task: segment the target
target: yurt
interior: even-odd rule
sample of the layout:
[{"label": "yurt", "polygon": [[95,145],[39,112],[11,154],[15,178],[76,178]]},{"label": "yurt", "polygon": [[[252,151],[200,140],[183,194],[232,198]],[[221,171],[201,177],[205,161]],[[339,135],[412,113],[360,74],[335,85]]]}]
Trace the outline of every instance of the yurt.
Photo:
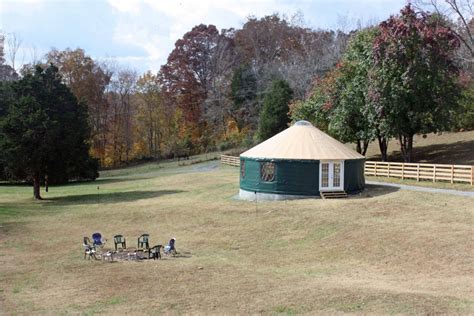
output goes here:
[{"label": "yurt", "polygon": [[274,200],[311,197],[328,196],[332,194],[338,194],[342,195],[359,192],[365,187],[364,170],[365,157],[354,151],[315,127],[307,121],[298,121],[294,125],[245,152],[240,155],[240,191],[239,195],[241,199],[263,199]]}]

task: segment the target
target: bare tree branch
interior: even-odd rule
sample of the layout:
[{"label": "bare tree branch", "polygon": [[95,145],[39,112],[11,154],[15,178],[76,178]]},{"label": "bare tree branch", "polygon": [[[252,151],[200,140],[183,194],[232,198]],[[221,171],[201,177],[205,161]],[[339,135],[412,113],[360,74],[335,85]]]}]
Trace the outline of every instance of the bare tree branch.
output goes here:
[{"label": "bare tree branch", "polygon": [[15,65],[17,54],[22,43],[22,39],[15,33],[9,33],[7,37],[7,53],[11,67],[16,70]]}]

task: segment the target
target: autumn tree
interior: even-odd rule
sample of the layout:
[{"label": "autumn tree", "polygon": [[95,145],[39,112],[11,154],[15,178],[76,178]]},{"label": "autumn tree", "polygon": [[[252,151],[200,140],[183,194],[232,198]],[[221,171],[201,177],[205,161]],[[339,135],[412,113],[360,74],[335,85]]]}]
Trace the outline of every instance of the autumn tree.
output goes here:
[{"label": "autumn tree", "polygon": [[160,147],[163,136],[163,127],[169,119],[165,115],[164,104],[160,86],[158,81],[158,77],[150,72],[147,72],[138,79],[136,87],[137,98],[136,115],[138,138],[141,138],[146,143],[146,151],[145,156],[150,157],[159,158],[161,154]]},{"label": "autumn tree", "polygon": [[134,122],[135,104],[133,100],[135,92],[137,79],[137,75],[135,71],[127,69],[117,69],[112,77],[108,93],[108,112],[107,114],[110,127],[108,131],[108,140],[106,164],[109,165],[118,166],[125,162],[128,163],[132,157],[134,141]]},{"label": "autumn tree", "polygon": [[203,119],[205,123],[204,130],[201,135],[200,142],[205,151],[208,147],[210,137],[216,139],[226,134],[228,122],[230,117],[235,118],[232,111],[232,101],[229,96],[232,77],[234,70],[237,66],[239,58],[236,52],[233,37],[234,30],[222,30],[215,43],[215,47],[211,51],[209,66],[210,78],[207,85],[207,91],[206,98],[201,106]]},{"label": "autumn tree", "polygon": [[165,65],[161,67],[159,75],[160,83],[162,87],[164,95],[183,111],[187,129],[191,131],[195,139],[199,138],[201,132],[199,126],[202,116],[202,106],[207,97],[213,82],[213,64],[215,60],[215,55],[222,51],[222,45],[227,45],[226,41],[221,38],[226,35],[221,35],[214,25],[207,26],[202,24],[195,27],[176,42],[175,47],[169,56]]},{"label": "autumn tree", "polygon": [[411,6],[407,5],[398,16],[393,16],[379,25],[380,34],[374,39],[374,56],[376,73],[373,77],[373,82],[374,89],[371,93],[372,100],[378,104],[389,122],[393,135],[398,135],[404,160],[408,162],[412,162],[413,142],[413,136],[417,133],[428,133],[449,128],[459,97],[458,74],[458,68],[455,62],[455,53],[460,44],[459,40],[455,33],[447,26],[447,22],[441,16],[422,13],[416,13]]},{"label": "autumn tree", "polygon": [[473,75],[474,67],[474,2],[470,0],[416,0],[413,2],[417,9],[424,11],[428,14],[431,12],[441,16],[445,17],[450,25],[451,30],[455,33],[461,42],[460,48],[458,51],[458,56],[460,59],[460,63],[463,69],[468,70],[471,76]]},{"label": "autumn tree", "polygon": [[310,121],[315,126],[321,130],[329,133],[329,126],[335,100],[336,92],[336,86],[335,82],[339,75],[339,69],[336,68],[326,73],[323,78],[316,78],[313,83],[313,86],[308,96],[305,100],[295,100],[290,105],[290,114],[293,121],[304,120]]},{"label": "autumn tree", "polygon": [[345,43],[347,34],[340,32],[317,30],[312,30],[308,28],[298,27],[294,26],[294,37],[299,41],[298,48],[289,52],[287,60],[274,64],[273,68],[277,70],[281,77],[288,81],[294,92],[296,99],[304,99],[307,95],[312,86],[315,77],[321,77],[333,68],[341,56],[341,52],[345,49]]},{"label": "autumn tree", "polygon": [[282,131],[288,127],[289,119],[288,112],[289,114],[289,104],[293,96],[293,92],[286,81],[282,80],[276,80],[272,82],[271,87],[265,96],[263,102],[263,106],[259,122],[259,128],[258,135],[261,142]]},{"label": "autumn tree", "polygon": [[291,27],[287,21],[276,14],[268,16],[259,19],[254,17],[250,17],[240,30],[236,32],[235,40],[246,60],[252,60],[255,67],[258,71],[262,70],[264,66],[278,59],[282,60],[287,59],[290,51],[293,45],[297,45],[296,39],[292,39],[292,31]]},{"label": "autumn tree", "polygon": [[5,172],[9,179],[26,180],[33,182],[34,199],[41,199],[40,184],[47,176],[50,182],[61,183],[73,178],[92,179],[97,177],[97,162],[89,157],[89,146],[88,142],[89,130],[87,122],[87,107],[83,104],[79,103],[68,87],[64,85],[56,67],[50,66],[45,69],[38,66],[33,74],[28,74],[18,81],[11,83],[2,83],[8,85],[11,91],[8,95],[2,94],[2,99],[7,100],[8,106],[5,115],[0,116],[0,150],[4,156]]},{"label": "autumn tree", "polygon": [[446,17],[452,30],[456,33],[461,43],[457,53],[457,60],[461,69],[460,80],[462,88],[462,97],[459,104],[460,105],[457,117],[456,127],[460,129],[474,129],[474,105],[473,101],[474,79],[474,2],[471,0],[418,0],[413,2],[419,10],[430,11]]},{"label": "autumn tree", "polygon": [[46,56],[47,64],[53,63],[59,70],[64,82],[71,90],[78,100],[83,101],[87,104],[89,116],[89,124],[91,128],[91,133],[92,155],[97,158],[104,164],[105,156],[105,150],[107,142],[107,110],[108,105],[106,95],[106,91],[111,79],[111,71],[88,56],[83,49],[78,48],[74,50],[68,49],[61,51],[54,49],[49,52]]},{"label": "autumn tree", "polygon": [[[335,64],[347,35],[339,32],[312,30],[294,19],[290,21],[275,14],[258,19],[251,16],[240,30],[223,30],[219,32],[214,25],[198,25],[176,42],[175,46],[166,63],[159,72],[159,80],[162,87],[161,93],[166,104],[170,103],[181,110],[185,122],[182,126],[181,138],[191,138],[197,152],[209,144],[209,138],[216,140],[233,129],[240,133],[254,133],[257,127],[263,98],[272,81],[284,77],[290,84],[296,98],[304,98],[315,76],[322,75]],[[251,91],[246,95],[245,91],[248,87]],[[244,100],[238,95],[243,93]]]},{"label": "autumn tree", "polygon": [[347,35],[341,32],[336,33],[331,31],[315,30],[305,27],[303,23],[299,22],[302,18],[289,20],[276,14],[259,18],[250,17],[240,30],[236,31],[235,38],[236,45],[245,62],[251,65],[257,79],[257,93],[261,96],[275,78],[285,78],[292,88],[297,99],[303,99],[311,88],[313,80],[316,76],[320,77],[334,66],[340,56],[340,52],[343,48],[342,42],[347,41]]},{"label": "autumn tree", "polygon": [[255,75],[249,64],[243,64],[235,70],[233,74],[231,84],[230,86],[231,92],[230,96],[233,103],[231,108],[230,115],[236,123],[239,131],[241,131],[245,126],[254,125],[254,130],[258,123],[258,116],[259,110],[257,100],[257,84]]}]

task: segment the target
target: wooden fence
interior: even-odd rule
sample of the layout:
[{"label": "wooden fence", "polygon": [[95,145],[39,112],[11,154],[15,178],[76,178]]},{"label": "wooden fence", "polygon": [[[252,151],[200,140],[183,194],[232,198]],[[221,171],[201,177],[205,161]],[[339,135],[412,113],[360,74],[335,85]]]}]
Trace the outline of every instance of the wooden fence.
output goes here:
[{"label": "wooden fence", "polygon": [[[452,183],[457,182],[464,182],[474,185],[474,166],[470,165],[459,165],[437,164],[385,162],[369,161],[365,161],[365,176],[371,176],[392,177],[404,179],[427,180],[435,182],[443,181],[447,181]],[[225,155],[221,155],[221,163],[233,166],[240,166],[240,161],[239,157]]]},{"label": "wooden fence", "polygon": [[470,165],[459,165],[437,164],[413,163],[381,162],[371,161],[365,161],[365,176],[373,176],[392,177],[404,179],[427,180],[435,182],[439,181],[458,182],[466,182],[473,185],[474,181],[474,166]]},{"label": "wooden fence", "polygon": [[240,165],[240,158],[238,157],[225,155],[221,155],[221,163],[223,164],[232,165],[230,166],[235,166],[239,167]]}]

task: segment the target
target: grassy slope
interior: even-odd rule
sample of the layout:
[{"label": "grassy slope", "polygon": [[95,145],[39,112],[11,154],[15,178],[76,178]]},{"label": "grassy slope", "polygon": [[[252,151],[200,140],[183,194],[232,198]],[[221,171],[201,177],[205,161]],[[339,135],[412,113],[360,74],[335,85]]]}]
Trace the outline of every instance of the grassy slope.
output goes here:
[{"label": "grassy slope", "polygon": [[[220,167],[210,172],[191,172],[216,163],[212,163],[182,167],[170,164],[156,165],[151,164],[134,168],[105,172],[104,179],[97,182],[54,187],[44,196],[49,199],[40,203],[32,201],[30,187],[0,186],[0,303],[3,313],[82,313],[86,314],[211,312],[278,313],[350,312],[383,314],[402,313],[474,313],[472,250],[473,218],[472,199],[460,197],[406,191],[370,186],[363,195],[344,200],[308,200],[259,203],[257,212],[254,203],[232,199],[238,190],[238,170],[231,167]],[[126,235],[129,245],[135,245],[137,235],[149,232],[153,243],[163,243],[172,236],[177,237],[177,247],[185,256],[160,261],[111,263],[93,262],[82,259],[81,236],[89,235],[98,230],[109,238],[118,232]],[[96,185],[100,185],[100,196],[98,201]]]},{"label": "grassy slope", "polygon": [[[414,139],[414,162],[452,164],[474,165],[474,131],[466,131],[465,132],[434,134],[427,134],[425,138],[421,135],[416,135]],[[473,191],[474,187],[465,183],[457,183],[453,184],[446,182],[438,182],[434,183],[427,181],[402,180],[397,178],[377,177],[367,177],[367,180],[388,182],[402,184],[440,188],[461,190],[466,191]],[[403,161],[400,151],[400,146],[398,140],[393,139],[389,142],[388,155],[389,161]],[[368,160],[380,160],[379,148],[377,142],[373,142],[369,146],[366,156]],[[349,147],[355,149],[354,144],[348,144]]]},{"label": "grassy slope", "polygon": [[[466,131],[465,132],[434,134],[427,134],[425,138],[421,135],[414,136],[414,162],[450,164],[461,164],[474,165],[474,131]],[[389,143],[388,153],[389,155],[389,161],[403,161],[400,151],[399,141],[393,138]],[[370,159],[378,160],[380,159],[378,143],[373,141],[369,146],[366,156]]]}]

